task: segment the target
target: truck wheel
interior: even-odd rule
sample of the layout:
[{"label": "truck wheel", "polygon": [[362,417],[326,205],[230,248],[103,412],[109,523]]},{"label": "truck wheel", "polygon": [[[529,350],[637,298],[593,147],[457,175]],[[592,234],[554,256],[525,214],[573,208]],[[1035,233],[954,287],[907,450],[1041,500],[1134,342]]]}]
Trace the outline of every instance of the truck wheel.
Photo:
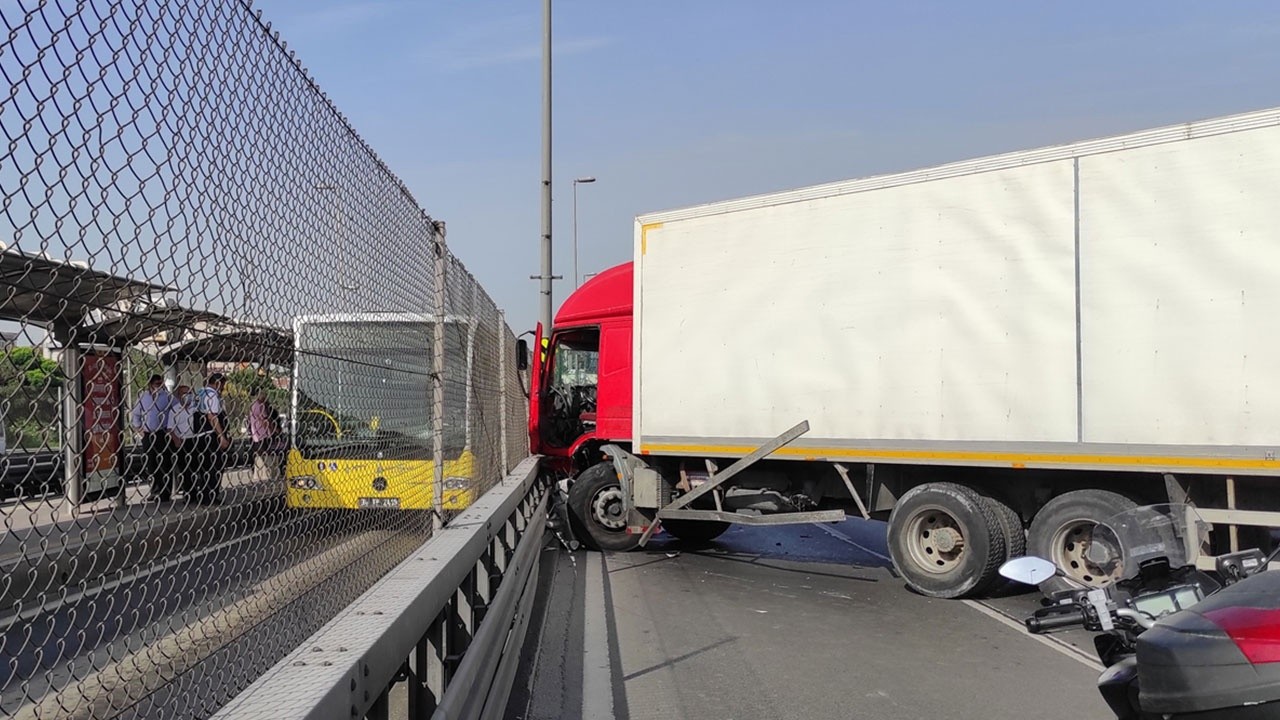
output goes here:
[{"label": "truck wheel", "polygon": [[568,493],[568,506],[570,519],[574,524],[575,533],[585,546],[598,550],[625,551],[633,549],[638,545],[639,537],[627,534],[625,506],[621,485],[612,463],[604,462],[595,465],[582,472],[574,481]]},{"label": "truck wheel", "polygon": [[730,528],[731,523],[719,521],[689,520],[681,520],[673,519],[662,521],[662,528],[671,535],[683,541],[694,543],[701,543],[708,542],[718,537]]},{"label": "truck wheel", "polygon": [[[1095,526],[1116,514],[1137,507],[1137,503],[1127,497],[1114,492],[1096,489],[1086,489],[1069,492],[1052,499],[1037,512],[1031,524],[1028,536],[1028,547],[1031,554],[1053,561],[1070,578],[1090,586],[1101,587],[1111,583],[1120,572],[1120,568],[1102,568],[1087,560],[1086,553],[1091,545]],[[1047,595],[1071,587],[1069,582],[1061,578],[1052,578],[1041,585],[1041,590]]]},{"label": "truck wheel", "polygon": [[955,483],[938,482],[915,486],[899,499],[890,516],[888,530],[888,546],[894,567],[912,589],[928,597],[955,598],[980,592],[999,576],[997,571],[1006,553],[1002,528],[994,510],[977,492]]},{"label": "truck wheel", "polygon": [[1011,559],[1025,555],[1027,546],[1027,532],[1020,514],[1002,500],[989,496],[982,497],[996,515],[1002,531],[1005,547],[1005,560]]},{"label": "truck wheel", "polygon": [[[995,514],[1001,529],[1005,547],[1005,560],[1000,563],[1026,554],[1027,536],[1023,521],[1018,512],[1001,500],[984,494],[983,499]],[[1015,587],[1025,590],[1025,586],[1015,582],[998,577],[991,584],[990,589],[997,591],[1005,591]]]}]

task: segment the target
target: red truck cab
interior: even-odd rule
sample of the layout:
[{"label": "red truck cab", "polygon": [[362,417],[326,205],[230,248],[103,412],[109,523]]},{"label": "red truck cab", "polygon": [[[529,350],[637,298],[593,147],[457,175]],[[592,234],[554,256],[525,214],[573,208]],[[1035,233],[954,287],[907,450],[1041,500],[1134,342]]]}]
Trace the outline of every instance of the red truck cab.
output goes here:
[{"label": "red truck cab", "polygon": [[555,466],[572,474],[594,460],[585,456],[595,446],[607,442],[630,444],[632,433],[633,264],[629,262],[599,273],[570,294],[559,309],[545,345],[540,327],[532,382],[530,424],[531,451],[544,456]]}]

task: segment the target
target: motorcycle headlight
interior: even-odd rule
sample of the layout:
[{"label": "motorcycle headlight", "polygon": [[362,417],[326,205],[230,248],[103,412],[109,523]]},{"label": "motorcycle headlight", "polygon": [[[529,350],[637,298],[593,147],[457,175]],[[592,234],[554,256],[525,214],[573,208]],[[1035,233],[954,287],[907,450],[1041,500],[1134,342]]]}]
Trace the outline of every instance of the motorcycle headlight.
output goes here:
[{"label": "motorcycle headlight", "polygon": [[446,477],[444,481],[444,488],[450,490],[462,490],[467,488],[470,484],[470,479],[466,477],[454,476]]}]

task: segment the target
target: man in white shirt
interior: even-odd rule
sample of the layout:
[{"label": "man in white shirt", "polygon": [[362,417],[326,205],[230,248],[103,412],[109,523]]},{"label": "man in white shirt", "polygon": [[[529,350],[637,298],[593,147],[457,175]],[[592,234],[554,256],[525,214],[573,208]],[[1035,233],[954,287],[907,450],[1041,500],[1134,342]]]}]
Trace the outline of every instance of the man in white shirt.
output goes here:
[{"label": "man in white shirt", "polygon": [[169,416],[168,429],[173,448],[175,472],[175,488],[190,495],[192,484],[191,473],[194,467],[193,459],[196,442],[195,438],[194,417],[197,409],[191,387],[187,385],[180,385],[175,388]]},{"label": "man in white shirt", "polygon": [[131,425],[139,433],[145,460],[143,477],[150,485],[149,501],[167,501],[171,499],[171,471],[169,464],[170,455],[167,446],[168,419],[172,399],[165,387],[162,377],[157,374],[150,377],[145,391],[141,393],[131,412]]},{"label": "man in white shirt", "polygon": [[221,486],[222,473],[226,463],[226,455],[231,443],[227,421],[221,395],[226,383],[226,377],[220,373],[214,373],[209,376],[205,387],[200,390],[193,424],[195,433],[197,455],[194,461],[197,467],[193,480],[193,489],[190,495],[195,502],[202,504],[220,504],[222,499]]}]

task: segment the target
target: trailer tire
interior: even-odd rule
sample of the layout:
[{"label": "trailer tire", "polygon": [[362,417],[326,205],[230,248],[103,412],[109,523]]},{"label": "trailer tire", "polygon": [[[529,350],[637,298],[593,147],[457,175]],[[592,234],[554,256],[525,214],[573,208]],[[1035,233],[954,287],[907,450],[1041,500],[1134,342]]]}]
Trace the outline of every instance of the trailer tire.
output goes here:
[{"label": "trailer tire", "polygon": [[1005,556],[1004,532],[996,512],[982,496],[968,487],[948,482],[935,482],[917,486],[906,492],[897,502],[890,516],[888,530],[888,546],[894,567],[911,589],[925,596],[940,598],[958,598],[980,592],[998,577],[998,569]]},{"label": "trailer tire", "polygon": [[586,546],[594,550],[629,551],[638,546],[639,536],[632,535],[627,532],[625,515],[620,515],[621,493],[621,484],[611,462],[603,462],[592,466],[578,475],[570,487],[568,495],[568,513],[575,535]]},{"label": "trailer tire", "polygon": [[[1071,578],[1091,586],[1108,585],[1114,578],[1102,575],[1100,569],[1089,565],[1082,556],[1092,538],[1093,527],[1115,514],[1136,508],[1138,504],[1128,497],[1112,491],[1096,489],[1085,489],[1068,492],[1052,499],[1037,512],[1030,526],[1028,537],[1028,553],[1052,561]],[[1074,587],[1069,581],[1059,576],[1040,584],[1040,589],[1047,595]]]},{"label": "trailer tire", "polygon": [[[985,494],[983,498],[995,514],[1000,524],[1005,546],[1005,557],[1001,564],[1015,558],[1025,555],[1027,546],[1027,532],[1020,514],[1010,506],[1001,500]],[[1006,580],[1001,577],[997,576],[992,583],[990,589],[999,592],[1007,591],[1014,587],[1025,587],[1014,581]]]},{"label": "trailer tire", "polygon": [[683,541],[690,543],[704,543],[713,540],[721,535],[731,527],[731,523],[720,521],[694,520],[684,520],[672,519],[662,521],[662,528],[671,535]]}]

